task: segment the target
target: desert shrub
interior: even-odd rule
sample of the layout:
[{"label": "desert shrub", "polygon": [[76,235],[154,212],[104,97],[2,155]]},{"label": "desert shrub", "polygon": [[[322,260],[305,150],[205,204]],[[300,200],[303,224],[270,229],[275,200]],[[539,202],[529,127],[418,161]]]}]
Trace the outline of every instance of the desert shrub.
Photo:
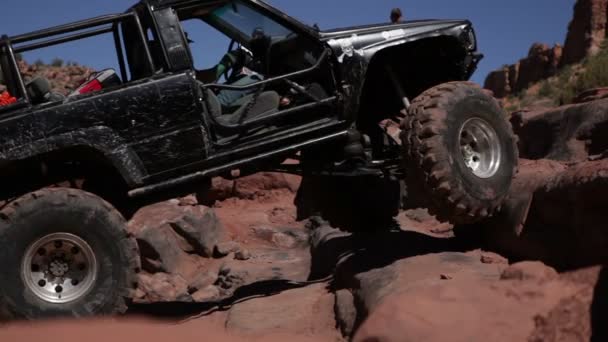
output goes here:
[{"label": "desert shrub", "polygon": [[56,67],[62,67],[64,63],[64,61],[62,59],[58,58],[54,58],[51,63],[51,66]]},{"label": "desert shrub", "polygon": [[596,55],[588,59],[587,63],[584,66],[585,70],[578,78],[575,84],[576,90],[580,92],[590,88],[603,87],[608,86],[608,49],[604,48]]},{"label": "desert shrub", "polygon": [[544,97],[553,99],[556,97],[557,89],[553,86],[549,80],[543,80],[541,84],[538,94],[540,97]]}]

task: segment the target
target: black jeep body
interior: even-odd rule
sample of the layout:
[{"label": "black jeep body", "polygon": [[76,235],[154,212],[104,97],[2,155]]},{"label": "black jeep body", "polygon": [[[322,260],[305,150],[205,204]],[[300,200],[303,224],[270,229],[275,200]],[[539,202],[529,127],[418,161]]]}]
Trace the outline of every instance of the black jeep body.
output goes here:
[{"label": "black jeep body", "polygon": [[[9,91],[18,98],[18,103],[0,108],[0,153],[3,197],[7,198],[39,187],[67,175],[82,173],[91,178],[100,170],[108,171],[104,176],[118,178],[133,197],[171,189],[240,168],[255,170],[273,167],[268,161],[280,161],[310,146],[332,141],[343,142],[348,130],[358,126],[365,131],[367,125],[399,112],[404,97],[412,98],[431,86],[447,81],[467,79],[473,72],[479,59],[474,33],[468,21],[431,20],[350,28],[320,32],[293,19],[261,1],[251,0],[240,3],[290,29],[294,37],[280,40],[271,47],[268,76],[262,83],[269,89],[281,89],[286,79],[305,85],[315,82],[322,86],[326,96],[231,126],[217,121],[209,112],[205,89],[230,89],[230,85],[200,83],[195,80],[192,55],[180,25],[180,15],[202,8],[221,6],[229,1],[147,0],[139,3],[124,14],[106,16],[12,37],[4,36],[0,42],[0,56]],[[97,92],[55,102],[33,103],[19,74],[14,54],[107,32],[114,33],[121,69],[122,84]],[[247,133],[247,128],[271,127],[255,133]],[[313,55],[312,61],[302,62],[305,54]],[[220,135],[219,131],[229,131],[228,137]],[[235,32],[232,39],[240,39]],[[240,44],[248,44],[245,37]]]},{"label": "black jeep body", "polygon": [[[260,0],[142,0],[122,14],[108,15],[16,36],[0,36],[0,200],[4,203],[0,210],[0,309],[25,318],[64,316],[77,317],[124,312],[141,267],[138,245],[125,221],[142,204],[207,190],[213,176],[236,177],[263,171],[288,172],[304,176],[295,200],[300,218],[320,215],[339,227],[351,230],[389,228],[406,193],[409,206],[426,206],[438,219],[463,224],[477,222],[497,212],[508,192],[517,167],[517,146],[512,130],[498,103],[478,86],[467,81],[481,59],[471,23],[465,20],[424,20],[321,31],[303,24]],[[16,54],[102,35],[113,38],[119,70],[105,69],[94,74],[69,94],[54,94],[45,78],[24,79]],[[188,21],[203,22],[231,40],[225,60],[234,63],[231,72],[218,68],[196,70],[195,49],[184,27]],[[239,73],[235,75],[236,55],[252,62],[239,64]],[[399,127],[397,135],[386,128],[389,122]]]}]

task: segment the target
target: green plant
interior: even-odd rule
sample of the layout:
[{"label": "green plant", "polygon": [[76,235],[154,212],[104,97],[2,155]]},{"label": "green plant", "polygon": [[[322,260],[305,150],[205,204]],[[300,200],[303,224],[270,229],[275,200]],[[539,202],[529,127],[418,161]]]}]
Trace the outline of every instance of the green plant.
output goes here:
[{"label": "green plant", "polygon": [[569,82],[573,75],[573,69],[571,65],[566,65],[559,71],[557,75],[558,83],[561,84],[565,84]]},{"label": "green plant", "polygon": [[511,104],[513,105],[508,105],[505,109],[506,112],[508,113],[512,113],[518,111],[520,109],[518,105],[517,105]]},{"label": "green plant", "polygon": [[565,86],[560,92],[558,100],[560,105],[561,104],[568,104],[572,103],[574,99],[577,96],[577,92],[572,84],[568,84],[570,85]]},{"label": "green plant", "polygon": [[578,78],[575,84],[575,87],[578,92],[592,88],[608,86],[608,50],[602,50],[595,56],[591,57],[585,65],[585,70]]},{"label": "green plant", "polygon": [[546,80],[542,81],[541,86],[538,93],[538,96],[542,97],[551,98],[555,98],[556,92],[556,90],[553,86],[549,81],[550,80]]},{"label": "green plant", "polygon": [[64,61],[62,59],[58,58],[54,58],[51,63],[51,66],[56,67],[62,67],[64,63]]}]

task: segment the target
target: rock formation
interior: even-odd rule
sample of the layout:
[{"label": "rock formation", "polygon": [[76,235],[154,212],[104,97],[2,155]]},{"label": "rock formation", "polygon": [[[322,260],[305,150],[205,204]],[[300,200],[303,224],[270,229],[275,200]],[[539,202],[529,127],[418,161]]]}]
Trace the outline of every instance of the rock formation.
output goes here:
[{"label": "rock formation", "polygon": [[513,65],[505,66],[501,69],[490,73],[486,79],[484,86],[487,89],[492,90],[495,97],[502,98],[508,95],[516,93],[526,88],[530,85],[534,83],[552,76],[557,72],[562,56],[562,47],[558,44],[551,48],[545,44],[535,43],[530,49],[528,56]]},{"label": "rock formation", "polygon": [[580,62],[584,57],[597,53],[602,43],[607,35],[607,24],[608,0],[578,0],[574,7],[574,16],[569,26],[564,48],[563,58],[560,65],[566,65]]},{"label": "rock formation", "polygon": [[573,18],[569,25],[567,36],[563,47],[558,44],[551,48],[545,44],[539,43],[533,44],[527,57],[512,65],[508,65],[490,73],[485,80],[484,88],[494,91],[495,97],[502,98],[517,93],[534,83],[555,75],[560,67],[581,62],[586,57],[597,53],[607,35],[608,21],[608,0],[577,0],[574,9]]}]

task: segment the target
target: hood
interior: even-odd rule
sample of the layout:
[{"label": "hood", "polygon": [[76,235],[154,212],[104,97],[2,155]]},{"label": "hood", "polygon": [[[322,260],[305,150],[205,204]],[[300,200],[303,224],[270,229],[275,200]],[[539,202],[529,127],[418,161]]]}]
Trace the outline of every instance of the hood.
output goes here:
[{"label": "hood", "polygon": [[400,29],[405,31],[405,35],[411,35],[426,31],[430,31],[434,30],[443,29],[454,26],[470,24],[469,20],[448,20],[428,19],[426,20],[422,20],[408,21],[396,24],[387,23],[358,26],[332,29],[319,32],[320,37],[325,40],[332,39],[336,39],[348,37],[354,35],[366,35],[386,31],[398,30]]},{"label": "hood", "polygon": [[423,38],[445,35],[460,36],[466,29],[472,32],[471,23],[467,20],[436,20],[430,19],[426,20],[407,21],[402,23],[394,24],[388,23],[353,27],[341,28],[319,32],[319,37],[326,42],[336,50],[342,51],[346,48],[359,52],[368,54],[372,54],[379,49],[389,46],[403,43]]}]

